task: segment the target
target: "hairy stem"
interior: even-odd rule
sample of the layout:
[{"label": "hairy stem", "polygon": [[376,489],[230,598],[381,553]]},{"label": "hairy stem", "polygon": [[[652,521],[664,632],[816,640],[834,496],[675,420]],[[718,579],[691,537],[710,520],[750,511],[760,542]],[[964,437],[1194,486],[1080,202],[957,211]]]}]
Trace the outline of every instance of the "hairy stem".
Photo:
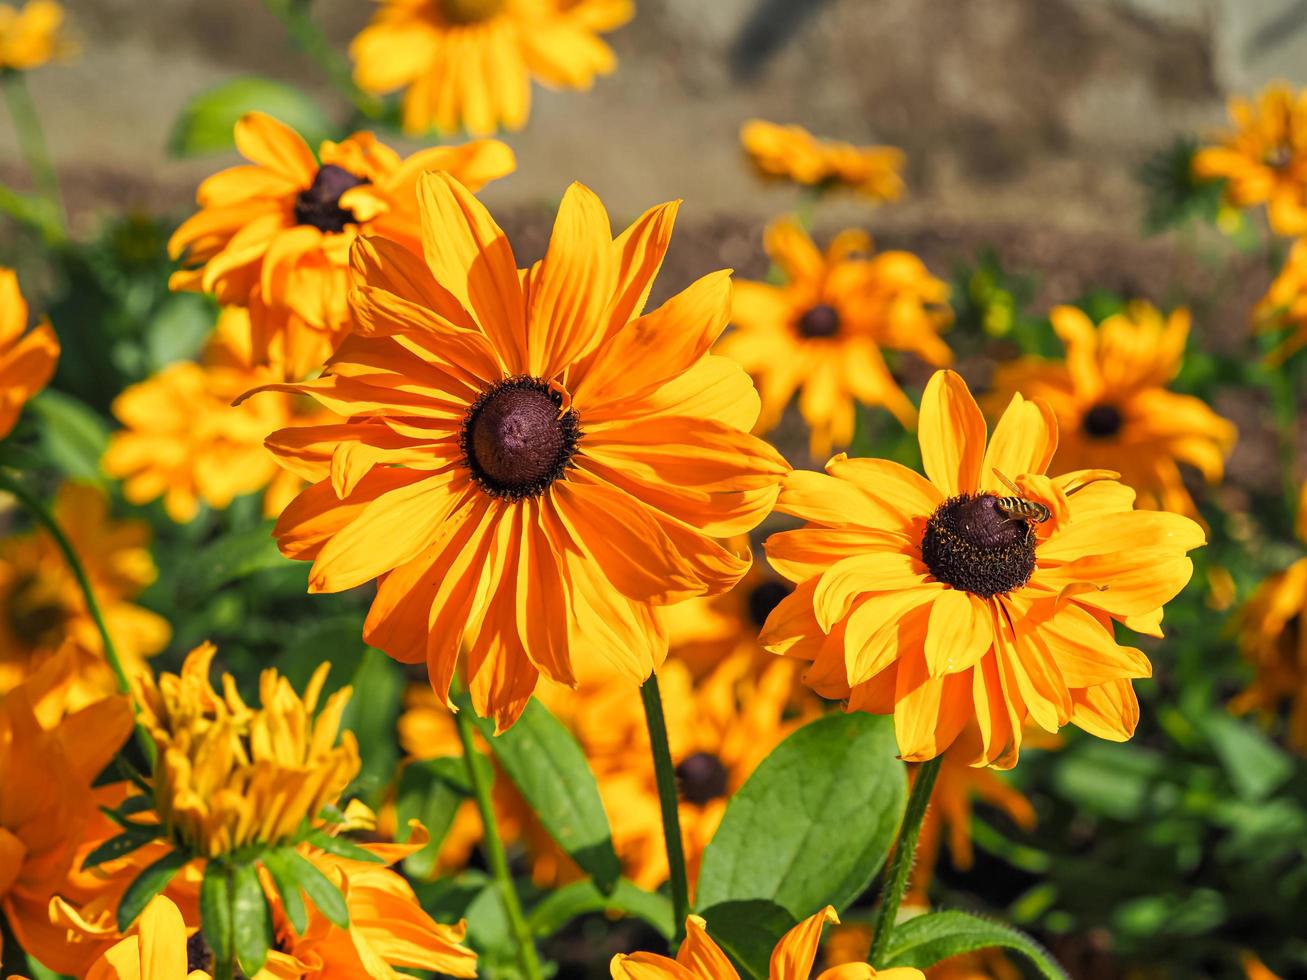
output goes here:
[{"label": "hairy stem", "polygon": [[679,800],[662,702],[656,674],[651,674],[640,688],[645,713],[661,808],[664,836],[668,862],[677,941],[683,936],[689,909],[688,878],[679,814]]}]

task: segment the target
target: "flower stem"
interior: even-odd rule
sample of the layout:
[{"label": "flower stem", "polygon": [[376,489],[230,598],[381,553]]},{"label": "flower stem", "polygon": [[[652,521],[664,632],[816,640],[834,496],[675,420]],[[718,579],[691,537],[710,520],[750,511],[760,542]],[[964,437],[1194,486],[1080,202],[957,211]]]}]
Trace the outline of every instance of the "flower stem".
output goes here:
[{"label": "flower stem", "polygon": [[265,0],[266,6],[282,21],[295,45],[317,63],[328,78],[354,106],[360,113],[369,118],[376,118],[382,113],[382,105],[379,99],[362,91],[354,81],[349,64],[331,44],[309,14],[311,0]]},{"label": "flower stem", "polygon": [[880,962],[889,944],[912,867],[922,824],[943,758],[937,756],[920,765],[911,789],[898,841],[882,891],[880,906],[875,925],[868,961],[873,967]]},{"label": "flower stem", "polygon": [[682,938],[689,910],[688,877],[679,814],[679,800],[662,702],[656,674],[651,674],[640,688],[645,714],[660,804],[668,862],[677,942]]},{"label": "flower stem", "polygon": [[455,714],[455,720],[464,755],[468,776],[483,826],[483,842],[488,862],[499,889],[506,914],[517,945],[518,961],[524,980],[542,980],[543,974],[535,944],[512,879],[491,798],[491,788],[476,764],[477,753],[474,745],[472,723],[466,707]]},{"label": "flower stem", "polygon": [[0,83],[3,87],[20,145],[34,184],[40,195],[46,199],[51,210],[52,218],[61,236],[66,235],[66,217],[56,171],[53,166],[38,114],[32,101],[24,73],[16,70],[5,70],[0,76]]},{"label": "flower stem", "polygon": [[[80,588],[87,609],[100,635],[105,657],[114,676],[117,689],[132,700],[133,711],[138,712],[130,682],[108,629],[89,577],[70,541],[45,505],[22,484],[5,473],[0,472],[0,490],[10,493],[19,500],[37,522],[45,529],[57,546]],[[138,722],[136,726],[137,738],[148,760],[153,764],[155,753],[153,742]]]}]

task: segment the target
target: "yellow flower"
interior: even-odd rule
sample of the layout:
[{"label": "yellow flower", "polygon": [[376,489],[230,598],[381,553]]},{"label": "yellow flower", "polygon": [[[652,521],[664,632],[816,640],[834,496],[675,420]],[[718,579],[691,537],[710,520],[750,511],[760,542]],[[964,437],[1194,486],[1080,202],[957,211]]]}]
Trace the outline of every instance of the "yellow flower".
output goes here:
[{"label": "yellow flower", "polygon": [[933,375],[923,397],[918,435],[927,479],[889,460],[833,457],[824,473],[792,472],[776,507],[809,523],[767,539],[771,565],[798,587],[769,617],[761,639],[770,650],[812,661],[804,681],[825,697],[847,699],[847,709],[892,715],[901,756],[907,761],[924,761],[945,752],[974,720],[976,734],[961,751],[972,765],[1014,766],[1027,720],[1052,733],[1068,722],[1106,739],[1128,740],[1139,715],[1130,679],[1149,676],[1152,668],[1142,652],[1116,643],[1113,622],[1159,637],[1163,605],[1183,588],[1193,572],[1186,552],[1204,543],[1202,528],[1181,515],[1132,510],[1134,492],[1105,470],[1081,470],[1053,478],[1044,475],[1057,445],[1057,420],[1048,404],[1015,395],[988,440],[984,419],[961,377],[945,370]]},{"label": "yellow flower", "polygon": [[415,187],[419,175],[431,169],[445,170],[473,190],[514,170],[513,151],[496,140],[422,150],[403,160],[369,132],[358,132],[341,142],[322,142],[317,159],[298,133],[262,113],[249,113],[235,125],[236,147],[250,163],[225,170],[203,181],[196,196],[201,210],[177,228],[168,245],[171,256],[182,259],[183,269],[172,275],[171,288],[212,293],[225,305],[249,307],[252,363],[272,365],[290,381],[305,377],[319,369],[348,330],[349,250],[358,235],[381,235],[421,255]]},{"label": "yellow flower", "polygon": [[[12,269],[0,267],[0,439],[13,430],[21,410],[28,400],[48,383],[53,374],[60,351],[59,342],[48,322],[43,321],[31,331],[27,332],[28,306],[20,291],[16,275]],[[0,5],[0,23],[5,8]],[[4,28],[0,26],[0,38]]]},{"label": "yellow flower", "polygon": [[[1231,702],[1231,709],[1237,713],[1256,711],[1269,719],[1284,705],[1288,706],[1287,740],[1299,751],[1307,754],[1307,556],[1296,561],[1287,568],[1266,578],[1240,611],[1237,622],[1241,651],[1256,673],[1248,687]],[[1307,544],[1307,482],[1300,493],[1298,535]]]},{"label": "yellow flower", "polygon": [[937,334],[950,323],[947,284],[931,276],[919,259],[905,252],[889,251],[869,258],[873,243],[863,232],[847,230],[834,237],[824,256],[795,220],[782,219],[769,226],[765,239],[767,252],[786,275],[785,286],[743,280],[736,283],[732,311],[733,332],[719,345],[719,352],[737,360],[756,378],[764,406],[758,429],[765,431],[776,425],[795,391],[799,391],[798,409],[810,427],[812,452],[821,456],[852,441],[855,423],[855,402],[886,407],[906,426],[912,425],[916,414],[883,361],[881,348],[912,351],[934,366],[949,364],[952,354]]},{"label": "yellow flower", "polygon": [[1253,326],[1255,331],[1263,332],[1279,331],[1290,327],[1290,332],[1270,355],[1269,360],[1272,365],[1278,365],[1307,344],[1307,238],[1294,242],[1282,268],[1253,310]]},{"label": "yellow flower", "polygon": [[1219,145],[1199,150],[1192,163],[1194,173],[1201,178],[1226,179],[1225,196],[1229,203],[1240,208],[1265,203],[1270,227],[1279,234],[1295,236],[1307,232],[1307,93],[1298,92],[1283,82],[1269,84],[1253,101],[1237,96],[1229,100],[1228,111],[1235,130],[1224,135]]},{"label": "yellow flower", "polygon": [[588,89],[596,76],[611,73],[617,64],[614,54],[598,35],[619,28],[634,15],[634,0],[378,0],[383,4],[369,25],[354,39],[350,49],[358,85],[367,92],[385,93],[403,89],[403,128],[410,134],[464,130],[475,135],[490,135],[501,127],[516,131],[526,123],[530,107],[532,78],[556,88]]},{"label": "yellow flower", "polygon": [[1165,317],[1151,304],[1137,300],[1122,313],[1106,318],[1097,328],[1080,309],[1062,306],[1050,311],[1053,326],[1066,347],[1065,361],[1024,358],[996,369],[989,406],[996,411],[1017,392],[1047,402],[1057,416],[1059,435],[1053,465],[1057,470],[1108,469],[1119,471],[1123,482],[1137,491],[1139,506],[1197,516],[1196,505],[1185,486],[1178,464],[1194,466],[1210,484],[1221,481],[1225,459],[1236,441],[1236,428],[1195,397],[1171,392],[1165,387],[1179,371],[1189,330],[1189,312],[1181,307]]},{"label": "yellow flower", "polygon": [[0,911],[23,950],[60,969],[63,933],[50,925],[47,908],[69,871],[93,810],[91,783],[114,756],[132,729],[132,713],[126,698],[114,695],[77,710],[69,710],[74,673],[67,657],[55,657],[0,698],[0,862]]},{"label": "yellow flower", "polygon": [[192,969],[189,960],[188,936],[195,930],[188,930],[178,907],[164,895],[152,899],[126,936],[116,943],[92,964],[84,980],[210,980],[211,974],[203,969]]},{"label": "yellow flower", "polygon": [[106,474],[123,480],[123,494],[130,503],[143,504],[162,496],[168,516],[180,524],[195,519],[201,501],[214,508],[226,508],[236,496],[263,490],[263,514],[275,517],[304,485],[302,480],[279,466],[263,444],[269,434],[288,425],[331,420],[335,417],[318,409],[310,400],[282,393],[232,406],[233,400],[252,387],[277,379],[270,368],[253,366],[249,350],[249,314],[231,306],[221,313],[217,330],[207,346],[202,363],[184,362],[172,364],[147,380],[126,388],[115,400],[111,408],[124,428],[114,433],[101,463]]},{"label": "yellow flower", "polygon": [[710,273],[647,315],[642,309],[669,240],[676,204],[652,208],[614,241],[602,203],[578,183],[564,195],[546,256],[529,270],[519,270],[506,237],[480,202],[449,174],[429,174],[420,183],[426,262],[383,238],[360,239],[352,253],[359,284],[350,297],[357,326],[321,379],[279,389],[306,393],[351,421],[336,426],[303,426],[274,433],[267,444],[287,466],[313,483],[284,510],[275,530],[283,554],[312,561],[311,592],[338,592],[380,579],[364,633],[367,642],[405,663],[426,663],[434,690],[446,697],[463,642],[469,689],[477,712],[504,730],[519,717],[541,674],[566,686],[574,684],[573,657],[585,651],[613,661],[632,683],[643,681],[666,654],[667,640],[654,612],[661,605],[730,589],[750,565],[717,540],[746,532],[768,515],[787,465],[773,448],[747,433],[759,410],[752,384],[738,365],[707,353],[728,319],[730,274]]},{"label": "yellow flower", "polygon": [[52,0],[29,0],[20,10],[7,3],[0,4],[0,69],[29,70],[71,53],[75,49],[64,33],[64,8]]},{"label": "yellow flower", "polygon": [[[739,975],[725,954],[707,933],[705,919],[691,915],[686,922],[687,936],[674,959],[649,953],[617,954],[610,963],[613,980],[738,980]],[[808,980],[816,958],[823,927],[828,923],[839,923],[834,907],[828,906],[786,932],[776,946],[771,957],[769,980]],[[896,968],[878,971],[864,963],[833,967],[818,974],[816,980],[926,980],[921,971],[914,968]]]},{"label": "yellow flower", "polygon": [[[0,540],[0,693],[12,688],[67,644],[76,681],[74,696],[80,705],[115,691],[115,682],[103,655],[103,643],[76,581],[58,547],[42,528]],[[171,630],[165,619],[131,602],[158,575],[149,551],[149,527],[143,521],[112,521],[104,493],[89,484],[66,483],[58,490],[51,512],[84,564],[109,631],[129,673],[143,669],[143,659],[160,651],[167,644]]]},{"label": "yellow flower", "polygon": [[745,123],[739,136],[746,154],[761,176],[788,180],[796,183],[824,188],[849,188],[874,201],[892,201],[901,198],[904,188],[901,172],[905,162],[902,151],[890,146],[859,147],[845,142],[820,140],[797,125],[784,126],[755,119]]},{"label": "yellow flower", "polygon": [[231,675],[224,675],[221,695],[213,687],[208,674],[216,649],[207,643],[188,654],[180,675],[164,674],[157,681],[148,673],[136,679],[141,721],[153,737],[159,749],[153,784],[157,814],[175,842],[199,856],[215,858],[252,843],[274,846],[291,839],[328,804],[333,805],[360,768],[354,733],[345,730],[337,740],[341,716],[351,692],[348,686],[331,695],[317,711],[329,664],[324,663],[314,674],[302,698],[274,669],[265,670],[260,677],[260,708],[251,708],[240,698]]}]

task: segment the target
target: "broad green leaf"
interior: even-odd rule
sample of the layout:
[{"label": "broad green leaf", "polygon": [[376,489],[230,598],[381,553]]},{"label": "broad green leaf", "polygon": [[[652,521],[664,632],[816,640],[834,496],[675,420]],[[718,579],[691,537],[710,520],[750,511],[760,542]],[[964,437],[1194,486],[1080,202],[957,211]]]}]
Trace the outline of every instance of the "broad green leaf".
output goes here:
[{"label": "broad green leaf", "polygon": [[[475,718],[501,766],[553,838],[594,881],[600,890],[610,894],[620,877],[621,867],[612,843],[611,834],[596,782],[581,748],[572,734],[533,698],[517,722],[503,734],[494,737],[491,721]],[[465,696],[460,702],[460,710],[473,711]]]},{"label": "broad green leaf", "polygon": [[1009,925],[957,911],[944,911],[921,915],[896,926],[885,954],[885,962],[877,967],[913,967],[924,969],[950,957],[981,949],[999,947],[1016,951],[1024,955],[1046,980],[1068,980],[1068,976],[1044,949],[1030,937]]},{"label": "broad green leaf", "polygon": [[468,944],[478,952],[478,975],[496,980],[517,975],[516,946],[498,885],[491,880],[468,904],[465,914],[468,926]]},{"label": "broad green leaf", "polygon": [[105,841],[92,850],[83,860],[82,869],[87,870],[136,850],[159,838],[157,825],[154,829],[134,828]]},{"label": "broad green leaf", "polygon": [[1126,744],[1085,741],[1076,745],[1060,757],[1053,776],[1058,791],[1085,813],[1104,816],[1123,821],[1133,821],[1141,818],[1149,802],[1150,796],[1165,768],[1165,760],[1157,754]]},{"label": "broad green leaf", "polygon": [[342,928],[347,928],[349,920],[348,910],[344,897],[337,886],[304,857],[292,851],[287,851],[285,861],[288,881],[298,885],[321,912],[331,921]]},{"label": "broad green leaf", "polygon": [[1294,764],[1290,756],[1253,727],[1222,712],[1214,712],[1205,721],[1203,727],[1235,791],[1241,798],[1255,802],[1266,798],[1293,774]]},{"label": "broad green leaf", "polygon": [[697,907],[705,909],[725,903],[764,901],[782,908],[795,922],[830,904],[842,909],[863,891],[884,862],[904,813],[907,777],[899,760],[891,720],[859,712],[825,715],[794,732],[764,760],[728,804],[720,826],[704,853],[698,882]]},{"label": "broad green leaf", "polygon": [[151,318],[146,331],[145,340],[148,369],[152,374],[171,364],[193,358],[214,329],[215,311],[210,301],[201,295],[190,293],[176,293],[168,296]]},{"label": "broad green leaf", "polygon": [[664,895],[643,890],[627,879],[621,878],[610,895],[603,895],[590,880],[577,881],[551,892],[533,908],[528,916],[528,924],[535,935],[542,938],[551,936],[579,916],[594,913],[618,913],[643,920],[670,941],[675,932],[673,909],[670,899]]},{"label": "broad green leaf", "polygon": [[760,980],[768,979],[770,958],[777,941],[797,923],[796,917],[772,901],[752,900],[725,902],[708,908],[702,913],[708,932],[725,952],[750,976]]},{"label": "broad green leaf", "polygon": [[119,903],[117,919],[119,932],[126,932],[148,903],[166,887],[175,875],[191,858],[183,851],[172,850],[144,869],[128,886]]},{"label": "broad green leaf", "polygon": [[307,927],[308,919],[306,906],[304,902],[301,889],[290,868],[287,859],[287,852],[275,848],[262,854],[261,862],[271,876],[280,896],[283,910],[294,931],[302,935]]},{"label": "broad green leaf", "polygon": [[399,828],[406,828],[411,820],[417,819],[426,829],[430,838],[425,847],[405,858],[404,867],[414,877],[425,878],[434,872],[439,851],[459,808],[468,798],[467,789],[449,781],[447,774],[466,774],[464,760],[455,756],[435,759],[414,761],[405,766],[398,782],[396,812]]},{"label": "broad green leaf", "polygon": [[259,879],[256,865],[251,862],[234,865],[232,873],[232,888],[233,930],[237,960],[246,976],[254,976],[265,962],[272,939],[272,926],[271,913]]},{"label": "broad green leaf", "polygon": [[272,522],[267,522],[258,526],[225,535],[200,550],[191,561],[180,566],[176,588],[179,599],[184,604],[208,596],[230,582],[248,577],[261,571],[285,566],[288,560],[281,555],[272,536]]},{"label": "broad green leaf", "polygon": [[230,960],[234,954],[234,935],[233,930],[231,880],[229,867],[217,861],[209,861],[206,866],[200,893],[201,926],[204,938],[215,955],[221,960]]},{"label": "broad green leaf", "polygon": [[320,829],[314,828],[304,835],[304,840],[315,847],[339,857],[360,862],[385,864],[384,859],[368,851],[362,847],[345,838],[331,835]]},{"label": "broad green leaf", "polygon": [[104,479],[100,469],[100,460],[108,443],[109,427],[104,419],[75,397],[48,388],[29,402],[30,409],[40,422],[40,441],[43,452],[54,465],[70,478],[100,482]]},{"label": "broad green leaf", "polygon": [[354,693],[344,713],[341,728],[354,731],[358,741],[362,765],[351,789],[375,806],[381,802],[381,796],[388,791],[398,760],[398,748],[395,735],[405,681],[398,664],[380,651],[369,648],[364,653],[358,669],[351,681]]},{"label": "broad green leaf", "polygon": [[286,84],[258,76],[249,76],[224,82],[193,97],[183,109],[175,124],[169,140],[169,151],[176,156],[191,156],[229,151],[234,148],[234,126],[241,116],[250,111],[260,111],[272,116],[298,132],[313,147],[333,134],[331,123],[320,107],[305,94]]}]

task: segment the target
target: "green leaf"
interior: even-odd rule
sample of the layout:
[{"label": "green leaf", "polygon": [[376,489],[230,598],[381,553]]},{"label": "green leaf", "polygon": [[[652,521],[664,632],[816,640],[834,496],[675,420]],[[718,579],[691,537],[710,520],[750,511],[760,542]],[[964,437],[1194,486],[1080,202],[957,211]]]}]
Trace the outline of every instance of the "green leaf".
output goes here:
[{"label": "green leaf", "polygon": [[466,774],[464,759],[453,757],[410,762],[405,766],[398,782],[396,805],[397,818],[402,834],[411,820],[417,820],[427,829],[430,839],[425,846],[405,859],[404,868],[411,875],[421,878],[429,877],[435,870],[439,851],[459,808],[469,795],[465,788],[451,782],[447,775],[456,772]]},{"label": "green leaf", "polygon": [[323,661],[329,661],[332,665],[322,689],[320,703],[351,681],[360,667],[366,648],[361,638],[363,623],[362,613],[349,613],[344,615],[313,619],[295,632],[273,664],[297,692],[305,690],[313,674]]},{"label": "green leaf", "polygon": [[302,935],[308,925],[307,909],[304,902],[301,889],[289,865],[287,858],[288,851],[274,849],[264,853],[261,858],[261,863],[268,871],[280,896],[284,912],[295,933]]},{"label": "green leaf", "polygon": [[770,959],[777,940],[797,924],[797,918],[785,909],[767,900],[727,901],[713,906],[702,913],[710,934],[727,954],[749,975],[758,980],[766,980],[769,975]]},{"label": "green leaf", "polygon": [[266,522],[255,527],[227,534],[202,549],[190,561],[180,565],[176,587],[178,595],[185,603],[207,597],[228,583],[268,569],[284,567],[288,560],[281,555],[272,536],[272,522]]},{"label": "green leaf", "polygon": [[87,870],[130,853],[159,838],[157,824],[152,830],[134,828],[105,841],[92,850],[82,862],[82,869]]},{"label": "green leaf", "polygon": [[306,832],[303,839],[312,845],[324,851],[345,859],[363,862],[385,864],[384,859],[370,852],[345,838],[331,835],[320,829],[314,828]]},{"label": "green leaf", "polygon": [[351,790],[375,805],[379,805],[382,797],[389,789],[398,759],[398,748],[395,734],[405,682],[398,664],[380,651],[368,648],[363,655],[359,667],[352,680],[354,694],[345,710],[341,728],[353,731],[358,741],[362,764]]},{"label": "green leaf", "polygon": [[209,861],[206,866],[200,892],[200,912],[202,933],[211,950],[219,960],[230,961],[234,954],[234,940],[232,912],[230,869],[223,863],[216,861]]},{"label": "green leaf", "polygon": [[28,405],[40,423],[40,442],[44,455],[68,477],[101,483],[104,479],[100,469],[100,460],[108,443],[109,427],[105,420],[78,399],[58,391],[47,389],[34,398]]},{"label": "green leaf", "polygon": [[299,886],[319,910],[332,922],[342,928],[347,928],[349,920],[348,910],[344,897],[337,886],[304,857],[292,851],[285,851],[288,880]]},{"label": "green leaf", "polygon": [[215,311],[208,298],[192,293],[174,293],[165,298],[151,318],[146,331],[145,340],[148,371],[154,373],[175,362],[189,360],[194,357],[213,330],[215,322]]},{"label": "green leaf", "polygon": [[[573,735],[534,698],[516,723],[502,735],[493,736],[493,724],[472,714],[501,766],[553,838],[594,881],[601,891],[611,894],[621,874],[621,866],[614,849],[609,826],[596,783],[583,752]],[[460,710],[472,711],[469,699],[462,698]]]},{"label": "green leaf", "polygon": [[1294,764],[1289,755],[1251,726],[1224,713],[1214,712],[1206,718],[1203,728],[1235,791],[1242,799],[1256,802],[1266,798],[1293,775]]},{"label": "green leaf", "polygon": [[183,109],[175,124],[169,140],[169,152],[176,156],[191,156],[229,151],[234,148],[234,125],[246,112],[259,111],[269,114],[298,132],[313,147],[333,133],[330,121],[318,105],[298,90],[286,84],[257,76],[249,76],[224,82],[193,97]]},{"label": "green leaf", "polygon": [[771,752],[729,802],[722,823],[703,854],[696,905],[701,908],[746,901],[765,901],[781,907],[796,921],[831,903],[840,910],[864,891],[884,861],[902,819],[906,795],[906,775],[897,753],[891,719],[858,712],[824,716],[797,730]]},{"label": "green leaf", "polygon": [[895,926],[886,954],[883,967],[912,967],[924,969],[950,957],[981,949],[1000,947],[1017,951],[1029,959],[1041,976],[1050,980],[1068,980],[1067,974],[1038,943],[1013,927],[958,911],[942,911],[922,915]]},{"label": "green leaf", "polygon": [[148,903],[166,887],[178,871],[191,859],[184,851],[172,850],[144,869],[128,886],[120,901],[117,918],[119,932],[126,932]]},{"label": "green leaf", "polygon": [[641,889],[628,879],[621,878],[610,895],[603,895],[590,880],[577,881],[551,892],[533,908],[528,916],[528,924],[535,935],[542,938],[551,936],[579,916],[594,913],[616,913],[640,919],[654,928],[669,941],[675,933],[673,908],[670,900],[664,895]]},{"label": "green leaf", "polygon": [[1166,764],[1161,756],[1135,746],[1089,740],[1080,743],[1062,754],[1053,773],[1053,779],[1058,792],[1084,813],[1104,816],[1122,821],[1133,822],[1142,819]]},{"label": "green leaf", "polygon": [[260,883],[256,865],[251,862],[234,865],[232,882],[233,894],[233,929],[237,959],[244,973],[252,977],[265,963],[272,940],[272,925],[271,912],[264,892]]}]

